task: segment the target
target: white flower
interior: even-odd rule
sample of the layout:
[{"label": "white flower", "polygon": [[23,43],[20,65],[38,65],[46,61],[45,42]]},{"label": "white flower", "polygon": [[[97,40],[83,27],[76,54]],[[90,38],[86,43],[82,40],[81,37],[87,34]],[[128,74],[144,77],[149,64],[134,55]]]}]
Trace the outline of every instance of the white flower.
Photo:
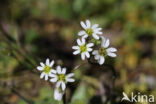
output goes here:
[{"label": "white flower", "polygon": [[91,48],[94,44],[93,43],[89,43],[87,44],[86,45],[85,40],[86,39],[82,38],[82,42],[80,39],[77,39],[77,42],[78,46],[73,46],[72,49],[76,50],[72,53],[75,55],[79,54],[80,52],[82,60],[85,60],[85,56],[88,58],[90,58],[90,56],[89,52],[93,51],[92,50],[92,48]]},{"label": "white flower", "polygon": [[94,57],[98,62],[101,66],[105,61],[105,57],[108,56],[112,57],[116,57],[116,55],[117,54],[113,53],[117,51],[117,49],[112,47],[108,48],[108,47],[110,43],[109,39],[107,39],[103,37],[101,37],[102,39],[101,48],[97,49],[99,50],[95,50],[91,53],[96,56],[94,56]]},{"label": "white flower", "polygon": [[63,92],[60,92],[58,88],[55,88],[54,93],[54,99],[60,101],[61,101],[63,96]]},{"label": "white flower", "polygon": [[82,20],[80,23],[82,27],[84,30],[81,30],[78,34],[78,35],[83,37],[84,38],[88,38],[86,37],[90,36],[98,40],[99,39],[99,35],[100,35],[103,33],[101,32],[102,28],[98,28],[98,24],[95,24],[91,26],[91,22],[88,20],[86,20],[86,25]]},{"label": "white flower", "polygon": [[52,73],[56,73],[56,72],[53,68],[54,63],[53,59],[50,63],[50,61],[47,57],[45,65],[43,62],[40,62],[40,65],[42,65],[37,67],[37,68],[39,71],[43,71],[42,72],[40,76],[41,79],[45,77],[45,80],[48,80],[48,77],[52,75]]},{"label": "white flower", "polygon": [[72,78],[70,78],[74,76],[74,73],[71,73],[66,75],[66,68],[62,68],[62,71],[60,66],[57,66],[56,71],[57,73],[52,75],[51,77],[52,77],[50,80],[50,82],[58,82],[56,84],[56,88],[59,88],[61,85],[62,90],[64,91],[66,87],[66,83],[68,82],[72,82],[76,81]]}]

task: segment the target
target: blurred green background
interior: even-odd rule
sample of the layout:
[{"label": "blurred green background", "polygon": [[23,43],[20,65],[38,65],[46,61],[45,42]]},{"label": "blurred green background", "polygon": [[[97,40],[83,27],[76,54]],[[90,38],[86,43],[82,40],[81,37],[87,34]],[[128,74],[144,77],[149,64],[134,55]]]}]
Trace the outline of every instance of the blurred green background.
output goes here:
[{"label": "blurred green background", "polygon": [[[111,83],[112,79],[104,78],[109,73],[110,67],[105,68],[105,65],[101,67],[88,64],[83,65],[74,71],[76,75],[76,82],[68,85],[66,98],[69,104],[103,104],[103,99],[107,98],[106,104],[125,104],[120,101],[124,90],[129,96],[132,92],[150,95],[151,94],[156,96],[156,0],[4,0],[0,2],[0,104],[59,104],[53,98],[53,85],[40,79],[38,72],[36,75],[36,68],[41,60],[43,61],[48,58],[57,60],[56,63],[68,68],[68,72],[71,72],[74,67],[85,62],[81,61],[80,56],[73,56],[71,47],[76,44],[77,32],[81,30],[80,21],[88,19],[93,23],[98,23],[103,29],[103,36],[111,39],[111,45],[117,48],[118,50],[116,59],[110,60],[110,63],[106,60],[112,66],[116,74],[115,78],[110,73],[110,77],[116,79],[109,95],[109,97],[101,92],[102,86],[105,82]],[[141,104],[140,102],[135,104]],[[149,104],[148,102],[143,104]]]}]

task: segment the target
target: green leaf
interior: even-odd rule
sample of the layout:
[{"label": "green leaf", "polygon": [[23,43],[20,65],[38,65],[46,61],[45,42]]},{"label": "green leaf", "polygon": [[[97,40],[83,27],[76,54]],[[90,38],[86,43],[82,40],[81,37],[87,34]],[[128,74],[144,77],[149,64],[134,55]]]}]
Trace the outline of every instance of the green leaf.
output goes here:
[{"label": "green leaf", "polygon": [[87,88],[85,84],[83,83],[81,83],[78,88],[74,94],[72,98],[71,104],[87,104],[88,95],[87,94]]}]

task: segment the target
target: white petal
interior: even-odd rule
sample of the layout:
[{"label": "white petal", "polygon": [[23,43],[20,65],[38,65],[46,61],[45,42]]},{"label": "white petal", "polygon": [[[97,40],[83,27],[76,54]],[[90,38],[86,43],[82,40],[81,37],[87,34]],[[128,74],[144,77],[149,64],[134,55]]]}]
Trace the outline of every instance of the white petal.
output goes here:
[{"label": "white petal", "polygon": [[99,64],[102,65],[104,63],[105,59],[103,56],[100,56]]},{"label": "white petal", "polygon": [[106,41],[104,45],[104,48],[107,48],[108,47],[110,43],[109,39],[106,39]]},{"label": "white petal", "polygon": [[82,39],[82,43],[84,46],[85,42],[85,39],[83,37]]},{"label": "white petal", "polygon": [[86,34],[81,38],[85,38],[84,39],[88,37],[88,35]]},{"label": "white petal", "polygon": [[51,70],[50,72],[56,74],[57,73],[56,70],[52,69]]},{"label": "white petal", "polygon": [[100,57],[99,55],[95,55],[94,57],[97,61]]},{"label": "white petal", "polygon": [[90,56],[89,52],[85,52],[87,58],[91,57]]},{"label": "white petal", "polygon": [[66,78],[67,82],[74,82],[76,80],[72,78],[67,78],[67,80]]},{"label": "white petal", "polygon": [[101,47],[104,47],[106,42],[106,38],[102,36],[101,35],[102,40],[101,45]]},{"label": "white petal", "polygon": [[57,79],[57,75],[53,74],[50,73],[49,76],[52,77],[56,77]]},{"label": "white petal", "polygon": [[103,29],[101,28],[97,28],[93,30],[95,30],[97,32],[101,30]]},{"label": "white petal", "polygon": [[42,71],[44,68],[40,66],[39,66],[36,68],[40,71]]},{"label": "white petal", "polygon": [[116,54],[114,53],[107,53],[108,56],[112,57],[116,57]]},{"label": "white petal", "polygon": [[99,38],[99,36],[95,34],[93,34],[93,37],[98,40]]},{"label": "white petal", "polygon": [[87,33],[83,30],[82,29],[79,33],[78,31],[78,35],[81,36],[85,35]]},{"label": "white petal", "polygon": [[46,60],[46,65],[49,66],[50,61],[48,57]]},{"label": "white petal", "polygon": [[106,39],[104,36],[101,36],[102,40],[102,43],[105,43]]},{"label": "white petal", "polygon": [[83,21],[80,22],[80,23],[83,28],[86,29],[87,27]]},{"label": "white petal", "polygon": [[113,47],[107,49],[108,54],[110,52],[116,52],[118,50],[115,48],[111,48]]},{"label": "white petal", "polygon": [[54,99],[60,101],[62,100],[63,94],[62,92],[61,94],[57,88],[54,90]]},{"label": "white petal", "polygon": [[79,49],[79,46],[73,46],[72,49],[76,49],[75,50]]},{"label": "white petal", "polygon": [[98,50],[94,50],[92,53],[93,55],[97,55],[98,54]]},{"label": "white petal", "polygon": [[61,86],[63,91],[65,90],[66,86],[64,82],[61,82]]},{"label": "white petal", "polygon": [[40,62],[40,64],[43,68],[45,66],[44,63]]},{"label": "white petal", "polygon": [[77,50],[72,53],[75,55],[76,55],[80,53],[80,50]]},{"label": "white petal", "polygon": [[87,48],[88,53],[89,52],[92,51],[92,48]]},{"label": "white petal", "polygon": [[47,82],[48,78],[48,75],[46,73],[45,75],[45,79]]},{"label": "white petal", "polygon": [[69,78],[74,76],[74,73],[70,73],[69,75],[68,73],[66,77]]},{"label": "white petal", "polygon": [[54,60],[52,60],[49,64],[49,65],[51,68],[54,64]]},{"label": "white petal", "polygon": [[86,20],[87,29],[88,28],[90,28],[91,24],[89,20]]},{"label": "white petal", "polygon": [[84,60],[85,60],[85,52],[81,53],[81,59]]},{"label": "white petal", "polygon": [[50,82],[56,82],[57,81],[57,77],[53,77],[55,78],[50,79]]},{"label": "white petal", "polygon": [[94,29],[98,27],[98,24],[94,24],[92,27],[92,29]]},{"label": "white petal", "polygon": [[91,47],[95,45],[93,43],[89,43],[88,45],[87,43],[87,47]]},{"label": "white petal", "polygon": [[57,73],[60,74],[61,74],[61,67],[59,66],[57,66]]},{"label": "white petal", "polygon": [[77,39],[77,43],[79,46],[82,45],[81,41],[79,40],[81,39]]},{"label": "white petal", "polygon": [[40,76],[41,80],[45,75],[45,72],[42,72]]},{"label": "white petal", "polygon": [[59,81],[56,83],[56,87],[59,88],[61,84],[61,81]]},{"label": "white petal", "polygon": [[110,43],[109,39],[107,39],[102,36],[101,39],[102,37],[102,42],[101,46],[105,48],[107,48],[108,47]]},{"label": "white petal", "polygon": [[104,33],[97,31],[95,31],[97,35],[98,34],[100,35]]},{"label": "white petal", "polygon": [[61,74],[65,74],[66,72],[66,68],[62,68],[62,70]]}]

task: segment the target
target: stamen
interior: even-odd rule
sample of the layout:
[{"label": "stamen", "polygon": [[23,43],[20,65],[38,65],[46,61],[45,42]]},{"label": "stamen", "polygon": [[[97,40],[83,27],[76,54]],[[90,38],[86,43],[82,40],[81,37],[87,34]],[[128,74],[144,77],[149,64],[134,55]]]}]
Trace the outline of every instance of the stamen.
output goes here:
[{"label": "stamen", "polygon": [[106,49],[104,48],[100,48],[98,51],[99,55],[104,56],[106,55]]},{"label": "stamen", "polygon": [[89,28],[87,30],[86,28],[86,33],[91,36],[93,33],[93,29]]},{"label": "stamen", "polygon": [[65,82],[65,78],[66,78],[64,74],[59,74],[58,76],[58,80]]},{"label": "stamen", "polygon": [[51,69],[51,67],[50,66],[45,66],[43,70],[47,75],[50,71]]},{"label": "stamen", "polygon": [[80,47],[80,51],[81,53],[87,51],[87,49],[86,45],[81,45]]}]

